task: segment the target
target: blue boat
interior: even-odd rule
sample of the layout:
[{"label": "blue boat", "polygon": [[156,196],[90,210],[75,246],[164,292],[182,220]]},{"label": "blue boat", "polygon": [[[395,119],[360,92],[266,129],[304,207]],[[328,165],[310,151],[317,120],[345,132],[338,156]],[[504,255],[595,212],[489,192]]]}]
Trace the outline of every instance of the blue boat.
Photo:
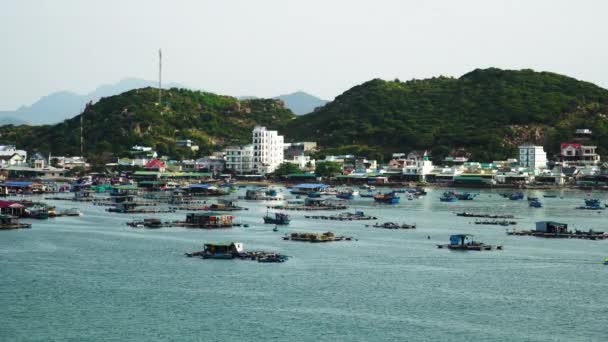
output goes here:
[{"label": "blue boat", "polygon": [[579,207],[575,208],[577,209],[590,210],[603,210],[606,208],[604,207],[599,199],[585,199],[585,206]]},{"label": "blue boat", "polygon": [[458,199],[453,192],[444,192],[440,199],[441,202],[454,202],[458,201]]},{"label": "blue boat", "polygon": [[355,193],[353,190],[349,189],[339,191],[336,195],[336,197],[340,199],[350,200],[354,198],[355,194]]},{"label": "blue boat", "polygon": [[464,193],[454,193],[453,195],[459,200],[472,200],[478,195],[466,192]]},{"label": "blue boat", "polygon": [[529,201],[529,207],[536,208],[541,208],[542,206],[541,202],[537,201]]},{"label": "blue boat", "polygon": [[395,192],[387,192],[389,193],[381,194],[374,196],[374,201],[376,202],[388,204],[395,204],[399,203],[400,199],[400,197],[396,196]]},{"label": "blue boat", "polygon": [[517,192],[509,195],[509,199],[512,200],[523,200],[524,198],[525,197],[523,192]]}]

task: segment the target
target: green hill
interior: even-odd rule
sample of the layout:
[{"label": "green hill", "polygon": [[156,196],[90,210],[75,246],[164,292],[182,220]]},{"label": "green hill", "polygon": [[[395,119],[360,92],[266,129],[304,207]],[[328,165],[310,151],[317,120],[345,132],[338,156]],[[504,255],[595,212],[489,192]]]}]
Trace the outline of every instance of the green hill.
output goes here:
[{"label": "green hill", "polygon": [[283,131],[290,140],[315,140],[329,153],[350,152],[378,155],[413,149],[430,149],[437,159],[457,150],[478,159],[487,161],[516,156],[516,145],[525,142],[544,144],[546,150],[554,153],[558,151],[560,142],[572,138],[575,128],[591,128],[594,132],[594,140],[600,147],[600,152],[605,153],[608,146],[608,91],[589,83],[553,73],[528,70],[513,71],[494,69],[475,70],[458,78],[441,77],[403,82],[375,79],[352,88],[315,112],[288,122]]},{"label": "green hill", "polygon": [[172,156],[188,156],[188,152],[178,149],[175,145],[176,139],[193,139],[201,146],[201,153],[211,152],[229,144],[247,143],[251,141],[251,131],[256,124],[274,127],[279,124],[284,124],[296,116],[284,107],[281,101],[270,99],[253,99],[240,101],[235,98],[208,93],[175,88],[163,91],[163,106],[158,105],[158,90],[153,88],[142,88],[102,99],[93,105],[87,106],[83,114],[54,125],[34,126],[0,126],[0,142],[13,144],[30,151],[52,152],[53,155],[80,155],[80,117],[84,116],[85,155],[90,158],[94,158],[105,152],[111,152],[116,156],[124,155],[134,144],[155,147],[160,153]]}]

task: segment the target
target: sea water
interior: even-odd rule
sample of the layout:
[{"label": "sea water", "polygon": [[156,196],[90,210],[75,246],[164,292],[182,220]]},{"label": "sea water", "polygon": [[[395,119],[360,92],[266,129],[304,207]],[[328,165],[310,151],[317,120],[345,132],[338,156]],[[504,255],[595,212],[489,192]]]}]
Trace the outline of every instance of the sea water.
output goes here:
[{"label": "sea water", "polygon": [[[275,232],[261,220],[271,202],[238,202],[250,210],[235,212],[236,220],[250,226],[218,230],[167,228],[155,230],[130,228],[124,224],[133,218],[160,217],[164,220],[184,219],[186,212],[151,215],[125,215],[105,212],[105,207],[59,201],[47,201],[61,209],[79,206],[85,216],[33,221],[33,229],[0,231],[0,341],[423,341],[608,341],[608,267],[601,263],[608,255],[608,241],[594,241],[507,236],[503,226],[473,225],[474,219],[454,215],[462,211],[516,215],[516,229],[533,229],[537,220],[553,220],[569,224],[572,229],[608,230],[607,212],[576,210],[590,194],[578,191],[549,192],[529,191],[527,195],[540,197],[543,208],[529,208],[527,201],[511,201],[500,196],[497,191],[471,190],[480,194],[475,200],[446,203],[438,199],[443,190],[437,188],[421,199],[403,200],[397,205],[374,204],[372,198],[358,198],[350,202],[350,211],[361,210],[382,222],[415,223],[417,230],[388,230],[364,227],[377,221],[328,221],[305,219],[309,212],[289,212],[293,222]],[[291,256],[283,265],[237,260],[206,260],[184,257],[184,252],[200,250],[205,242],[239,241],[249,250],[271,250]],[[480,242],[503,245],[503,251],[457,252],[436,248],[454,233],[471,233]],[[318,244],[284,241],[281,235],[292,232],[327,232],[356,237],[356,241]],[[543,193],[557,194],[558,198],[542,198]],[[592,197],[607,199],[605,193],[593,193]],[[283,188],[280,194],[291,196]]]}]

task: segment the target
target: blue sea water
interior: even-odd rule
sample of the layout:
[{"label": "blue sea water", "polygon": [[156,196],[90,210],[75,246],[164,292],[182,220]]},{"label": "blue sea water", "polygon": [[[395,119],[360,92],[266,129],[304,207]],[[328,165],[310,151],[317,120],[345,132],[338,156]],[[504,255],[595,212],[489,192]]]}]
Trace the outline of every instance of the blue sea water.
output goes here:
[{"label": "blue sea water", "polygon": [[[250,210],[235,213],[237,220],[251,227],[220,230],[190,230],[181,228],[135,229],[125,226],[126,221],[151,215],[108,214],[99,206],[48,201],[62,209],[79,205],[85,216],[34,221],[32,230],[0,231],[0,341],[458,341],[608,341],[608,267],[601,264],[608,255],[608,241],[560,240],[507,236],[504,227],[472,225],[473,219],[454,216],[458,211],[516,214],[519,229],[533,229],[535,221],[549,219],[571,224],[572,228],[608,230],[607,212],[574,210],[588,193],[576,191],[555,192],[564,198],[542,198],[543,191],[530,191],[529,195],[541,197],[544,208],[529,208],[527,201],[510,201],[499,196],[497,191],[473,190],[481,194],[473,201],[439,202],[440,188],[423,198],[394,205],[375,205],[371,199],[354,199],[350,210],[362,210],[384,221],[417,223],[418,229],[394,231],[364,227],[367,222],[316,221],[304,218],[305,212],[291,212],[292,224],[273,233],[272,226],[261,223],[268,202],[238,202]],[[204,242],[239,241],[248,249],[272,250],[292,256],[285,264],[269,264],[236,260],[206,260],[184,257],[183,252],[199,250]],[[435,247],[446,242],[451,233],[472,233],[478,241],[504,245],[504,251],[474,252],[455,252]],[[284,232],[328,231],[356,237],[358,241],[315,244],[282,241]],[[163,220],[183,219],[186,212],[163,214]],[[595,197],[606,199],[606,193],[594,193]]]}]

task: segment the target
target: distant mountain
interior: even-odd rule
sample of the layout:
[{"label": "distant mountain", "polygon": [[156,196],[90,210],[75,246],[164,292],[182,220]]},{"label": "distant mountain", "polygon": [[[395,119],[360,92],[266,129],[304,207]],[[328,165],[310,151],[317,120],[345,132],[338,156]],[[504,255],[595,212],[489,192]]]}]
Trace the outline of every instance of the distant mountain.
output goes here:
[{"label": "distant mountain", "polygon": [[297,115],[302,115],[310,113],[314,111],[318,107],[323,106],[330,101],[324,100],[319,98],[302,91],[298,91],[290,94],[280,95],[273,98],[283,100],[287,108],[288,108]]},{"label": "distant mountain", "polygon": [[[0,112],[0,125],[9,124],[22,124],[26,123],[35,125],[42,124],[50,124],[57,123],[75,116],[81,113],[87,103],[91,101],[95,103],[101,98],[116,95],[126,91],[139,88],[152,87],[156,86],[157,82],[133,78],[126,78],[114,84],[103,85],[99,87],[92,92],[83,95],[72,92],[66,91],[55,92],[49,95],[43,97],[29,106],[23,106],[14,111],[4,111]],[[165,85],[162,88],[184,87],[174,83]]]},{"label": "distant mountain", "polygon": [[503,70],[491,68],[474,70],[458,78],[438,77],[404,82],[375,79],[354,87],[338,96],[334,100],[315,112],[289,121],[281,131],[291,141],[315,141],[330,154],[353,153],[381,158],[392,152],[406,152],[416,149],[428,149],[437,160],[457,150],[463,150],[476,160],[491,161],[517,156],[517,145],[528,142],[544,145],[548,153],[559,153],[559,143],[573,139],[576,128],[590,128],[593,132],[592,141],[603,155],[608,153],[608,91],[593,84],[550,72],[536,72],[532,70]]}]

